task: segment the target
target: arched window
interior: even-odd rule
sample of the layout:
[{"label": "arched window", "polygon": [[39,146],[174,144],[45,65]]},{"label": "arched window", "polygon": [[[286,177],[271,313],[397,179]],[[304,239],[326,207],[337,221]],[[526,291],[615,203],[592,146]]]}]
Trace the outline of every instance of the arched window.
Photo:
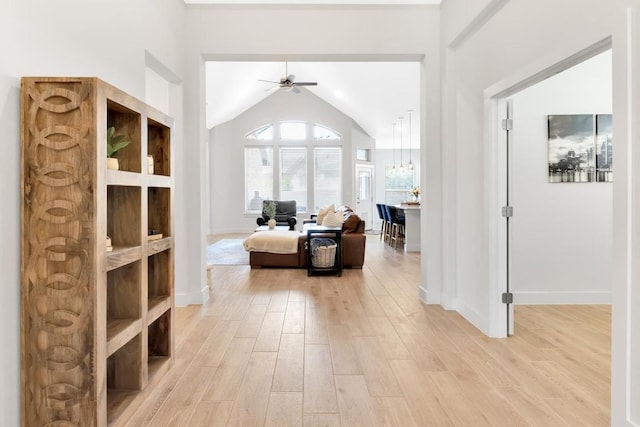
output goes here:
[{"label": "arched window", "polygon": [[295,200],[297,211],[301,213],[317,211],[320,207],[333,203],[342,203],[342,143],[340,133],[325,126],[299,121],[288,120],[262,126],[245,134],[245,210],[252,213],[261,210],[263,199],[288,200]]},{"label": "arched window", "polygon": [[306,140],[306,123],[302,122],[292,121],[284,121],[280,123],[280,136],[281,140],[293,140],[302,141]]},{"label": "arched window", "polygon": [[324,126],[316,124],[314,127],[314,140],[341,140],[341,135],[334,130]]},{"label": "arched window", "polygon": [[245,136],[246,139],[255,140],[273,140],[273,125],[269,124],[258,128],[252,131],[247,133]]}]

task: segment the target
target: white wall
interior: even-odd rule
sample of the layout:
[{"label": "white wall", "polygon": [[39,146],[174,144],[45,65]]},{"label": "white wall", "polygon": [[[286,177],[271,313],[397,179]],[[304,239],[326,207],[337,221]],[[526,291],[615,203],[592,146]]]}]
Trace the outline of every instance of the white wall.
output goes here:
[{"label": "white wall", "polygon": [[639,115],[640,93],[636,86],[630,84],[631,76],[638,74],[638,59],[632,57],[631,40],[636,41],[640,34],[637,30],[640,14],[627,14],[629,7],[638,7],[637,2],[622,0],[607,1],[579,0],[502,1],[499,7],[483,19],[469,21],[474,28],[463,28],[468,35],[462,42],[450,45],[460,33],[452,30],[463,20],[460,11],[467,2],[463,0],[446,0],[442,5],[444,83],[443,92],[443,140],[444,202],[441,214],[445,222],[443,292],[459,312],[486,333],[493,334],[505,326],[498,325],[495,313],[504,312],[494,285],[500,261],[496,257],[500,207],[496,182],[497,166],[496,147],[497,121],[491,121],[493,103],[489,96],[498,96],[518,83],[545,72],[561,61],[610,37],[613,48],[613,110],[616,141],[616,167],[613,185],[612,364],[612,426],[631,425],[627,418],[627,410],[636,406],[640,392],[640,379],[630,387],[627,380],[634,374],[640,378],[640,357],[629,355],[640,346],[640,332],[629,328],[636,305],[627,304],[638,292],[637,272],[639,259],[635,252],[638,246],[637,225],[640,202],[631,190],[633,169],[640,167],[640,158],[631,151],[631,134],[640,131],[630,118]]},{"label": "white wall", "polygon": [[612,183],[549,183],[547,173],[547,114],[612,114],[611,52],[607,51],[525,90],[512,97],[514,107],[513,178],[513,203],[515,214],[511,221],[512,288],[515,304],[578,303],[610,303],[612,248]]},{"label": "white wall", "polygon": [[[311,6],[299,7],[277,6],[226,6],[188,5],[187,13],[188,40],[186,44],[185,111],[186,141],[191,146],[199,145],[199,150],[188,152],[185,159],[190,168],[186,172],[190,193],[184,205],[194,219],[186,227],[188,258],[189,290],[183,301],[200,302],[206,297],[205,256],[206,242],[203,237],[209,225],[207,210],[205,148],[209,137],[204,118],[204,60],[280,60],[284,57],[290,60],[379,60],[392,61],[402,57],[412,61],[421,56],[421,126],[422,156],[429,156],[431,164],[424,178],[423,187],[428,184],[436,201],[440,199],[440,74],[440,11],[438,6]],[[426,287],[427,282],[440,286],[440,248],[441,241],[439,211],[435,208],[423,216],[432,220],[431,227],[423,227],[423,240],[431,255],[423,268],[420,286]]]},{"label": "white wall", "polygon": [[0,121],[3,126],[3,154],[0,158],[0,189],[4,198],[0,214],[0,233],[3,237],[3,255],[0,259],[0,269],[3,277],[0,304],[0,364],[3,368],[0,373],[0,425],[9,426],[20,425],[20,233],[20,105],[19,92],[21,76],[96,76],[143,100],[145,96],[145,50],[153,53],[178,75],[182,73],[182,56],[184,5],[180,0],[160,0],[92,2],[70,0],[63,3],[40,0],[26,2],[14,1],[4,2],[0,16],[0,58]]},{"label": "white wall", "polygon": [[[302,89],[298,94],[285,91],[277,91],[233,120],[211,129],[209,138],[210,150],[209,149],[211,199],[208,216],[210,220],[210,233],[250,232],[256,227],[257,214],[245,214],[244,163],[244,146],[246,141],[244,135],[248,132],[269,123],[276,124],[284,120],[304,121],[323,125],[335,130],[342,135],[341,144],[343,148],[343,173],[342,200],[337,200],[338,205],[344,204],[355,207],[353,194],[354,178],[353,160],[355,156],[352,140],[354,130],[357,126],[352,119],[307,90]],[[364,134],[358,137],[359,145],[368,148],[373,146],[373,140]],[[302,213],[299,217],[300,222],[308,216]]]}]

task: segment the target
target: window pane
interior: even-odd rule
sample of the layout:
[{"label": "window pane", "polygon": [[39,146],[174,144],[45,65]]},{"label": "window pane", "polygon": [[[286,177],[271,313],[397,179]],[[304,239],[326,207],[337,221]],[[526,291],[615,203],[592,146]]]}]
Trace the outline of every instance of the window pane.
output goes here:
[{"label": "window pane", "polygon": [[409,191],[413,188],[413,172],[406,172],[402,173],[397,170],[395,172],[391,172],[391,166],[387,165],[385,176],[385,204],[399,204],[402,202],[410,199]]},{"label": "window pane", "polygon": [[315,196],[314,211],[317,212],[320,208],[334,203],[337,207],[342,201],[341,197],[342,179],[342,159],[340,147],[317,147],[314,151]]},{"label": "window pane", "polygon": [[282,140],[306,140],[306,124],[303,122],[282,122],[280,125],[280,136]]},{"label": "window pane", "polygon": [[273,125],[266,125],[253,131],[248,133],[245,137],[246,139],[263,140],[273,140]]},{"label": "window pane", "polygon": [[273,199],[273,147],[245,147],[245,209],[250,210],[261,211],[263,199]]},{"label": "window pane", "polygon": [[297,212],[307,212],[307,151],[305,147],[285,148],[280,148],[280,166],[281,170],[280,177],[280,200],[295,200],[296,204]]},{"label": "window pane", "polygon": [[341,140],[341,135],[337,132],[333,130],[323,126],[319,125],[314,125],[314,138],[317,140]]}]

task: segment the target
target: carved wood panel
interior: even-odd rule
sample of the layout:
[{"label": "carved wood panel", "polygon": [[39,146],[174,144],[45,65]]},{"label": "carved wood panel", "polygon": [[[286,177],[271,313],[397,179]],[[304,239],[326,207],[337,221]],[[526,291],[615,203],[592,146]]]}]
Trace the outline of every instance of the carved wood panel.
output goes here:
[{"label": "carved wood panel", "polygon": [[80,80],[68,83],[58,83],[53,79],[23,80],[22,110],[23,190],[23,219],[22,338],[23,426],[82,427],[95,425],[96,399],[94,347],[94,301],[96,277],[95,264],[95,164],[94,95],[89,81]]}]

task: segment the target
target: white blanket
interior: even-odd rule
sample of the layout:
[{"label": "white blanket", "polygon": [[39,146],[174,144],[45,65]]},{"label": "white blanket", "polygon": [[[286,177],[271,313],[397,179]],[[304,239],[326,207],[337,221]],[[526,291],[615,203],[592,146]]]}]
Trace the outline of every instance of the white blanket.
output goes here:
[{"label": "white blanket", "polygon": [[256,232],[247,238],[243,243],[244,247],[246,251],[254,251],[267,252],[281,254],[289,254],[298,252],[298,240],[300,233],[296,231],[282,231],[271,230],[265,231]]}]

